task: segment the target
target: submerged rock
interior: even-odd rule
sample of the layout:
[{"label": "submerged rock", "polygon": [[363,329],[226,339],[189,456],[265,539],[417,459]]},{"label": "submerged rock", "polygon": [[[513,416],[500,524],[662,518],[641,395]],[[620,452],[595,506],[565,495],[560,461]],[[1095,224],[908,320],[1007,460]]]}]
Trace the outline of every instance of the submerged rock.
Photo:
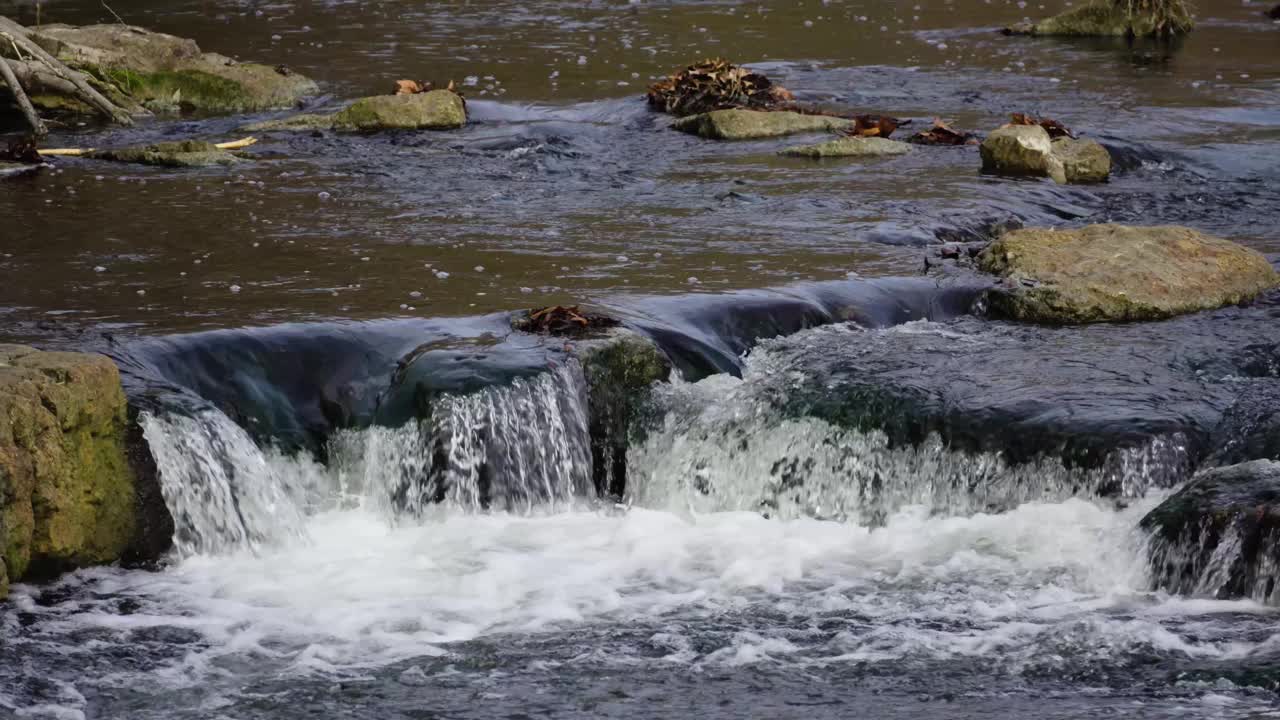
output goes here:
[{"label": "submerged rock", "polygon": [[1182,489],[1162,503],[1141,521],[1141,527],[1153,534],[1151,561],[1157,587],[1173,592],[1223,598],[1246,598],[1272,603],[1277,602],[1276,583],[1280,576],[1280,463],[1268,460],[1259,460],[1201,472]]},{"label": "submerged rock", "polygon": [[1062,163],[1065,182],[1073,184],[1081,184],[1105,182],[1109,177],[1112,163],[1110,154],[1102,145],[1093,140],[1063,137],[1052,140],[1052,154]]},{"label": "submerged rock", "polygon": [[[41,352],[22,346],[4,345],[0,347],[0,551],[8,580],[49,577],[64,570],[117,561],[137,544],[137,489],[126,451],[126,403],[116,366],[105,356],[57,352]],[[160,528],[164,523],[147,523]]]},{"label": "submerged rock", "polygon": [[832,116],[783,111],[772,112],[737,109],[726,109],[681,118],[671,125],[675,129],[710,139],[727,140],[743,140],[776,137],[809,132],[826,132],[842,130],[852,126],[852,121]]},{"label": "submerged rock", "polygon": [[977,258],[980,269],[1005,279],[1002,286],[986,294],[991,312],[998,316],[1025,321],[1058,324],[1152,320],[1244,302],[1280,284],[1280,277],[1263,256],[1249,248],[1187,228],[1172,226],[1134,227],[1119,225],[1094,225],[1074,230],[1028,228],[1009,232],[993,243]]},{"label": "submerged rock", "polygon": [[178,141],[116,149],[94,151],[85,156],[92,159],[167,167],[202,167],[235,164],[245,162],[243,158],[231,152],[218,148],[215,144],[201,141]]},{"label": "submerged rock", "polygon": [[1208,461],[1215,465],[1228,465],[1262,459],[1280,460],[1280,380],[1267,378],[1243,381],[1242,390],[1236,402],[1225,414],[1213,434],[1212,446],[1216,449]]},{"label": "submerged rock", "polygon": [[791,147],[781,150],[778,154],[786,156],[815,158],[866,157],[878,157],[899,155],[911,152],[911,147],[906,143],[878,137],[843,137],[823,143]]},{"label": "submerged rock", "polygon": [[[194,41],[123,24],[76,27],[65,25],[46,25],[31,29],[30,38],[68,66],[86,73],[96,80],[107,97],[123,106],[140,105],[157,112],[192,111],[206,113],[236,113],[293,107],[304,97],[319,91],[315,82],[286,68],[239,62],[219,54],[203,52]],[[56,96],[50,96],[55,110],[75,109],[59,102]]]},{"label": "submerged rock", "polygon": [[462,128],[466,122],[465,102],[458,94],[448,90],[435,90],[423,93],[366,97],[358,100],[342,110],[331,114],[305,114],[279,120],[254,124],[245,129],[256,132],[282,130],[289,131],[328,129],[343,131],[367,132],[383,130],[444,130]]},{"label": "submerged rock", "polygon": [[1052,142],[1048,133],[1038,125],[1007,125],[992,132],[981,144],[980,150],[983,166],[983,171],[1002,175],[1048,177],[1059,183],[1066,183],[1067,179],[1062,161],[1054,155]]},{"label": "submerged rock", "polygon": [[1004,29],[1006,35],[1057,36],[1148,36],[1181,34],[1189,31],[1195,26],[1191,16],[1181,0],[1157,0],[1155,9],[1137,9],[1132,12],[1113,0],[1102,0],[1102,2],[1091,2],[1036,23],[1019,23]]}]

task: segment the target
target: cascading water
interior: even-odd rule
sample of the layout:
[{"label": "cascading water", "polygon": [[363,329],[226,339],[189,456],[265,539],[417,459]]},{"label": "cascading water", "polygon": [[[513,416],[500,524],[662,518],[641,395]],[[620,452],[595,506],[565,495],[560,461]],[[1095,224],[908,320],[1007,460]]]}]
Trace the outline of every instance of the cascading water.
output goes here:
[{"label": "cascading water", "polygon": [[951,451],[934,432],[917,446],[893,445],[882,431],[865,432],[836,426],[818,418],[789,416],[769,399],[782,372],[767,349],[760,348],[747,359],[742,380],[720,374],[694,384],[678,383],[656,390],[656,404],[663,409],[661,424],[649,430],[644,442],[631,450],[629,500],[638,506],[702,512],[749,510],[785,518],[810,517],[877,525],[902,508],[920,504],[939,516],[1006,511],[1026,502],[1097,496],[1103,488],[1119,488],[1123,497],[1141,497],[1164,466],[1185,461],[1185,442],[1176,437],[1154,439],[1144,446],[1119,451],[1102,468],[1066,468],[1058,458],[1040,458],[1028,463],[1012,464],[998,454]]}]

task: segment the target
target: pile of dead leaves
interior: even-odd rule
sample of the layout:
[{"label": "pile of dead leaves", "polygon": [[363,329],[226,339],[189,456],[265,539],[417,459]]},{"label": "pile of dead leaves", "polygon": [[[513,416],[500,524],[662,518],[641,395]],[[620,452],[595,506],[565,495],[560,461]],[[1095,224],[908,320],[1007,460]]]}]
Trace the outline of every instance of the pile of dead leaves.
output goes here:
[{"label": "pile of dead leaves", "polygon": [[764,75],[717,58],[695,63],[650,86],[647,96],[650,107],[677,116],[685,116],[723,109],[740,108],[763,110],[779,109],[794,103],[794,96],[782,86],[775,85]]},{"label": "pile of dead leaves", "polygon": [[924,145],[949,145],[953,146],[977,144],[978,138],[974,134],[955,130],[940,118],[935,118],[932,125],[929,129],[921,131],[908,138],[908,142]]},{"label": "pile of dead leaves", "polygon": [[1077,137],[1072,131],[1057,121],[1049,118],[1038,118],[1034,115],[1023,113],[1013,113],[1010,125],[1016,125],[1039,126],[1046,130],[1052,140],[1063,137],[1073,138]]},{"label": "pile of dead leaves", "polygon": [[513,325],[517,330],[561,336],[581,335],[589,331],[613,327],[621,324],[615,318],[582,310],[579,306],[562,306],[558,305],[529,310],[526,316],[515,319]]},{"label": "pile of dead leaves", "polygon": [[[419,81],[406,79],[396,80],[396,85],[393,95],[405,95],[426,93],[436,89],[434,83],[429,81]],[[457,90],[455,82],[451,80],[445,89],[456,94],[460,94]]]},{"label": "pile of dead leaves", "polygon": [[5,162],[25,164],[42,164],[44,160],[39,153],[36,141],[32,138],[28,137],[10,142],[4,149],[0,149],[0,162]]},{"label": "pile of dead leaves", "polygon": [[910,123],[912,121],[879,115],[864,114],[854,116],[852,126],[841,132],[845,135],[856,137],[874,137],[889,138],[899,127]]}]

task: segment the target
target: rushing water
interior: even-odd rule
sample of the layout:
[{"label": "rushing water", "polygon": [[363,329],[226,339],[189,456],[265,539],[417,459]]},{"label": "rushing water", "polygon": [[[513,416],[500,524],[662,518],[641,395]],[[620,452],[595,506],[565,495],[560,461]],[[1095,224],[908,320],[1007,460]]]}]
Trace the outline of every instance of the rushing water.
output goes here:
[{"label": "rushing water", "polygon": [[[62,159],[52,171],[0,184],[0,340],[105,351],[120,363],[176,523],[175,549],[160,569],[92,568],[44,585],[18,585],[0,611],[0,717],[98,719],[761,717],[1277,717],[1280,647],[1274,598],[1214,600],[1223,579],[1208,571],[1185,597],[1153,590],[1147,538],[1135,528],[1184,473],[1246,376],[1274,377],[1280,298],[1163,323],[1074,329],[1021,328],[965,317],[977,290],[963,278],[919,277],[929,246],[941,240],[982,240],[1004,224],[1181,223],[1230,237],[1266,253],[1280,252],[1280,73],[1277,26],[1260,18],[1265,2],[1201,0],[1201,27],[1178,45],[1000,38],[994,28],[1066,4],[987,0],[732,2],[381,2],[373,0],[46,0],[43,21],[127,21],[197,39],[205,49],[291,67],[322,82],[318,107],[385,90],[400,76],[461,82],[473,122],[455,133],[262,138],[254,165],[178,172]],[[990,130],[1015,111],[1041,112],[1107,144],[1117,163],[1111,183],[1085,188],[980,176],[975,148],[923,148],[893,161],[808,162],[775,155],[790,139],[723,145],[674,133],[639,98],[651,79],[708,54],[761,68],[806,101],[927,121],[942,115],[964,129]],[[591,299],[660,342],[677,366],[671,385],[657,389],[628,454],[626,495],[604,499],[594,491],[586,382],[561,342],[513,333],[501,309]],[[799,393],[833,392],[865,377],[900,376],[945,407],[1141,435],[1098,466],[1066,468],[1057,458],[962,451],[936,435],[914,445],[803,410]],[[102,147],[171,137],[236,137],[247,118],[186,118],[128,129],[56,128],[51,144]],[[32,0],[0,0],[0,12],[35,21]],[[1246,345],[1273,359],[1249,371]],[[844,320],[855,324],[764,341]]]}]

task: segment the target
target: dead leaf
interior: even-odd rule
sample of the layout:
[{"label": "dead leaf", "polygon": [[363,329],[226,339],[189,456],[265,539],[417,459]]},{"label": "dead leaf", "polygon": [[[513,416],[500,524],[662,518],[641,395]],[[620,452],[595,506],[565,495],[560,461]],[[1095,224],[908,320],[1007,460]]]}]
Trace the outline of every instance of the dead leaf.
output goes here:
[{"label": "dead leaf", "polygon": [[577,306],[562,306],[558,305],[529,310],[526,316],[515,321],[514,325],[518,330],[555,335],[580,335],[590,330],[618,326],[619,321],[611,317],[582,310]]},{"label": "dead leaf", "polygon": [[878,115],[864,114],[853,117],[854,125],[843,133],[847,135],[861,137],[876,137],[889,138],[899,126],[909,124],[910,120],[904,121],[893,117]]},{"label": "dead leaf", "polygon": [[925,145],[945,145],[954,146],[977,143],[977,138],[973,134],[954,130],[945,122],[939,118],[935,118],[931,128],[917,133],[908,138],[908,142]]},{"label": "dead leaf", "polygon": [[1073,132],[1059,122],[1055,120],[1047,118],[1038,118],[1032,115],[1024,113],[1012,113],[1011,125],[1037,125],[1045,129],[1051,139],[1056,139],[1062,137],[1076,138],[1076,136]]},{"label": "dead leaf", "polygon": [[722,58],[704,60],[686,67],[651,85],[647,94],[649,104],[655,109],[678,116],[684,116],[728,108],[774,109],[794,103],[794,95],[784,88],[773,84],[762,74],[734,65]]},{"label": "dead leaf", "polygon": [[396,81],[396,88],[394,94],[399,95],[418,94],[424,92],[423,85],[417,81],[405,79]]}]

